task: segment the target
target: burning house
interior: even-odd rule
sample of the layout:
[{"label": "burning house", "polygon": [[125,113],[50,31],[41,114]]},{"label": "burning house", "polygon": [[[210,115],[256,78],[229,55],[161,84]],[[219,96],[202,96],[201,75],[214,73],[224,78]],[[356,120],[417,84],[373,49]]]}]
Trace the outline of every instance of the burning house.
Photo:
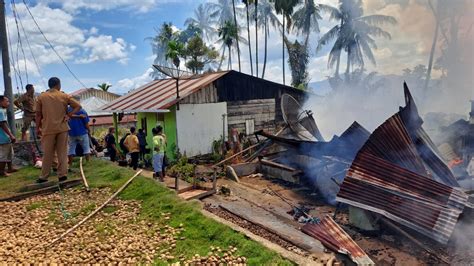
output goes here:
[{"label": "burning house", "polygon": [[[459,221],[467,219],[464,212],[472,213],[472,200],[462,184],[468,176],[454,175],[451,163],[446,163],[445,152],[436,145],[423,128],[423,123],[414,100],[406,84],[404,84],[405,106],[389,118],[371,133],[356,121],[341,134],[328,141],[323,140],[310,111],[303,111],[298,103],[282,100],[282,111],[287,126],[275,135],[262,130],[255,133],[261,138],[262,148],[258,148],[254,154],[248,157],[247,162],[259,156],[259,161],[246,168],[249,164],[242,164],[230,166],[235,169],[235,175],[247,175],[259,172],[265,176],[271,176],[302,185],[311,184],[327,203],[340,207],[349,206],[349,221],[356,221],[352,225],[363,230],[376,230],[382,226],[389,226],[406,235],[412,234],[445,246],[452,238]],[[318,239],[327,247],[337,252],[347,254],[358,264],[371,265],[370,259],[332,219],[325,217],[320,222],[307,224],[302,228],[303,232]],[[473,123],[469,124],[452,137],[453,153],[458,153],[462,159],[472,160],[472,151]],[[352,215],[364,216],[364,219],[353,219]],[[370,223],[369,227],[360,223]]]}]

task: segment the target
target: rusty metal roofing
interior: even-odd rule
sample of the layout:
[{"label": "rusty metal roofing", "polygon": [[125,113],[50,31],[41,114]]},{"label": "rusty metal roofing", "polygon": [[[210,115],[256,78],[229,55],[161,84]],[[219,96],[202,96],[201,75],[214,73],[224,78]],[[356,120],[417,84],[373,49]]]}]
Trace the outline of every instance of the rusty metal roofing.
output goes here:
[{"label": "rusty metal roofing", "polygon": [[453,231],[459,216],[467,204],[468,197],[461,189],[453,187],[457,183],[449,169],[438,156],[429,137],[421,126],[423,122],[418,115],[416,106],[405,84],[405,96],[407,105],[377,128],[359,151],[347,173],[336,199],[337,201],[377,213],[419,232],[443,244],[447,243]]},{"label": "rusty metal roofing", "polygon": [[395,114],[387,120],[374,131],[359,152],[368,152],[393,163],[418,173],[422,173],[426,174],[427,172],[415,146],[409,135],[399,114]]},{"label": "rusty metal roofing", "polygon": [[[100,110],[112,112],[159,112],[165,111],[172,106],[177,103],[176,86],[176,79],[162,79],[152,81],[117,99],[102,107]],[[179,80],[179,95],[181,99],[192,94],[204,88],[217,79],[228,73],[228,71],[209,73],[197,77]]]},{"label": "rusty metal roofing", "polygon": [[369,257],[357,244],[330,216],[325,216],[319,224],[314,224],[308,223],[302,227],[302,231],[307,234],[321,241],[327,248],[339,253],[346,254],[358,265],[375,265],[373,261]]},{"label": "rusty metal roofing", "polygon": [[367,152],[358,154],[347,174],[340,188],[336,200],[344,203],[380,214],[388,218],[413,229],[443,244],[447,243],[453,231],[459,216],[462,212],[467,202],[468,196],[460,189],[451,187],[435,181],[427,177],[408,170],[371,154]]}]

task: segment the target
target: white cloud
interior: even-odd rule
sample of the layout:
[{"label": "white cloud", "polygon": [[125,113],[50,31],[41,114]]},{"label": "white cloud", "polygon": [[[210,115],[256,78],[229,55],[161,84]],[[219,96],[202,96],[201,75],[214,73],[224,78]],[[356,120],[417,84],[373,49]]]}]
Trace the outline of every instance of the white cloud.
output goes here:
[{"label": "white cloud", "polygon": [[101,36],[91,36],[84,42],[82,46],[85,50],[88,55],[88,57],[77,60],[77,62],[82,63],[89,63],[97,61],[111,60],[113,59],[117,60],[120,64],[126,64],[128,60],[128,49],[132,50],[132,48],[126,43],[124,39],[118,37],[115,41],[111,36],[99,35]]},{"label": "white cloud", "polygon": [[[56,8],[52,8],[43,3],[29,7],[39,26],[60,56],[67,61],[77,57],[76,62],[87,63],[108,60],[115,60],[124,65],[128,60],[129,53],[135,50],[136,46],[129,44],[122,38],[114,38],[108,35],[99,35],[98,29],[94,27],[88,30],[82,29],[73,25],[75,17],[63,10]],[[48,64],[60,63],[60,59],[55,55],[48,44],[40,33],[33,20],[23,4],[17,4],[16,7],[23,26],[32,50],[40,68]],[[7,20],[12,51],[15,51],[18,44],[18,39],[15,21],[11,14],[7,16]],[[32,70],[32,75],[38,76],[40,74],[33,63],[33,57],[26,41],[23,31],[21,31],[22,42],[25,53],[28,69]],[[19,59],[24,60],[23,55]]]},{"label": "white cloud", "polygon": [[118,81],[115,89],[117,89],[116,92],[124,93],[137,88],[151,81],[152,79],[150,75],[154,72],[152,68],[148,68],[142,75],[130,78],[125,78]]},{"label": "white cloud", "polygon": [[120,8],[131,10],[141,13],[145,13],[150,11],[154,8],[156,8],[159,4],[163,4],[173,2],[181,2],[186,1],[191,2],[191,0],[103,0],[99,1],[95,0],[39,0],[42,2],[47,3],[51,3],[60,4],[66,11],[75,13],[81,9],[87,9],[97,11],[110,10]]},{"label": "white cloud", "polygon": [[92,27],[89,31],[89,34],[92,35],[98,34],[98,29],[96,27]]}]

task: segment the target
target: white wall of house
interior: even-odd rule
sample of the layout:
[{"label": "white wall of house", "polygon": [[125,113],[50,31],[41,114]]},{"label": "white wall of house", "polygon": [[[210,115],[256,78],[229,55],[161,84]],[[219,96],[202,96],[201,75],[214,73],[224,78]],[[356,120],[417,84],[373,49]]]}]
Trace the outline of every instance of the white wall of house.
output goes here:
[{"label": "white wall of house", "polygon": [[[223,114],[227,115],[227,105],[226,101],[221,103],[193,104],[180,104],[180,110],[176,112],[177,134],[177,143],[181,153],[189,157],[212,152],[212,142],[221,138],[223,131]],[[224,122],[225,132],[225,136],[227,139],[227,118]]]}]

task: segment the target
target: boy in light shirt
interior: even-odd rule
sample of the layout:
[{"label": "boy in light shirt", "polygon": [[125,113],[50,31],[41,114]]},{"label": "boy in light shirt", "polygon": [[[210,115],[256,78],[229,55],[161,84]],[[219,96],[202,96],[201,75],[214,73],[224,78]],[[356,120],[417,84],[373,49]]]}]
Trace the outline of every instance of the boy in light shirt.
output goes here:
[{"label": "boy in light shirt", "polygon": [[163,182],[164,181],[163,166],[163,160],[166,147],[166,140],[162,133],[163,129],[160,125],[157,127],[152,129],[153,137],[153,166],[155,174],[155,177],[159,178],[159,180]]}]

